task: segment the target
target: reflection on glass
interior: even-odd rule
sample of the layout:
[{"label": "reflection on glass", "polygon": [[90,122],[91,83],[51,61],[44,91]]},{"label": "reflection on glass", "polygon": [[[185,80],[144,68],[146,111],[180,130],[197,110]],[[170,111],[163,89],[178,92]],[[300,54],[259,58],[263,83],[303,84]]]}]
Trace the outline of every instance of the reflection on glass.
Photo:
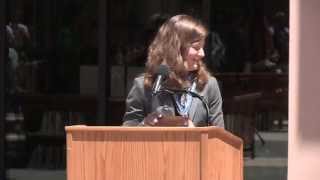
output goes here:
[{"label": "reflection on glass", "polygon": [[[111,87],[111,97],[116,99],[116,106],[112,106],[113,119],[120,120],[124,110],[124,99],[131,86],[133,77],[143,71],[148,45],[161,23],[165,21],[162,17],[185,13],[202,18],[203,8],[210,10],[210,17],[207,23],[210,33],[207,39],[206,56],[205,60],[208,68],[219,81],[224,103],[226,126],[231,132],[243,138],[245,143],[245,179],[261,179],[264,174],[269,179],[278,179],[286,176],[287,141],[288,45],[288,0],[262,2],[237,0],[211,1],[210,8],[205,8],[202,3],[210,2],[206,0],[201,1],[191,0],[157,1],[139,0],[135,1],[121,0],[108,3],[107,23],[107,36],[108,46],[107,53],[109,64],[111,82],[105,86]],[[97,61],[98,56],[99,27],[98,22],[99,14],[98,1],[74,0],[35,0],[31,1],[9,0],[7,9],[8,15],[6,26],[8,51],[7,76],[6,132],[7,148],[6,154],[9,179],[32,179],[33,175],[45,178],[51,175],[55,179],[65,179],[65,147],[63,126],[69,124],[94,124],[96,120],[97,102],[96,97],[98,81],[98,68]],[[257,137],[257,131],[265,142],[264,146]],[[48,170],[54,170],[54,175]],[[118,121],[114,124],[122,124]]]},{"label": "reflection on glass", "polygon": [[[6,25],[8,52],[7,74],[6,135],[6,159],[9,179],[33,179],[37,177],[46,178],[51,175],[54,179],[65,179],[66,154],[64,126],[74,124],[94,124],[96,120],[96,101],[97,76],[81,76],[81,67],[93,67],[97,70],[97,62],[98,36],[97,1],[80,1],[76,0],[56,1],[36,1],[9,0],[7,8],[7,17]],[[82,91],[81,87],[88,89],[95,89],[95,91]],[[84,75],[93,73],[85,71]]]}]

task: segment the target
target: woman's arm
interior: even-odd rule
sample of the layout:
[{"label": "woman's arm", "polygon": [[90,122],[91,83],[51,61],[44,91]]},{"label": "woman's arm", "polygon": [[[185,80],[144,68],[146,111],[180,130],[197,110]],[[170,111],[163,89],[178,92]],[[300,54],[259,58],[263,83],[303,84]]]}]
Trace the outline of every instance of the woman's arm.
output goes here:
[{"label": "woman's arm", "polygon": [[218,83],[216,79],[214,78],[213,78],[208,81],[209,85],[208,97],[209,115],[209,121],[210,125],[216,126],[224,128],[224,121],[222,107],[222,99]]},{"label": "woman's arm", "polygon": [[145,97],[144,92],[143,81],[143,77],[139,77],[134,79],[133,85],[127,97],[126,102],[126,111],[123,118],[123,126],[139,126],[143,125],[143,120],[145,116],[144,105],[144,99]]}]

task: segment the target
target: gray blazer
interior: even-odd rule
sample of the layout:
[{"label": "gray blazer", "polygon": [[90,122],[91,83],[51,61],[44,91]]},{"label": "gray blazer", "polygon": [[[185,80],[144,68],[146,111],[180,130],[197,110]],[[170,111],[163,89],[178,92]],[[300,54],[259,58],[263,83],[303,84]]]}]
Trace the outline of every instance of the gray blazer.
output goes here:
[{"label": "gray blazer", "polygon": [[[150,90],[144,88],[144,76],[140,76],[134,79],[133,85],[127,97],[126,102],[126,111],[123,118],[123,126],[139,126],[144,119],[149,113],[157,111],[164,111],[168,112],[173,115],[176,115],[174,101],[171,95],[165,94],[160,94],[156,96],[152,97]],[[191,106],[188,114],[190,119],[192,120],[195,126],[206,126],[208,121],[212,125],[224,128],[224,124],[222,108],[222,99],[218,85],[217,81],[214,77],[210,77],[207,83],[202,91],[196,91],[199,95],[203,97],[208,104],[209,110],[209,116],[207,120],[207,113],[205,107],[201,101],[201,100],[197,98],[193,98]]]}]

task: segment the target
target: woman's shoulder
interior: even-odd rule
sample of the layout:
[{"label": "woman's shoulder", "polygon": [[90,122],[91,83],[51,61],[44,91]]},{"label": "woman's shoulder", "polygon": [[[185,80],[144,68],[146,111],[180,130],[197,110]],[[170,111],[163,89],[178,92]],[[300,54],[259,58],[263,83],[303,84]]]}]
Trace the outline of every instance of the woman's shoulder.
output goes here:
[{"label": "woman's shoulder", "polygon": [[211,76],[207,78],[209,79],[208,80],[206,85],[203,91],[204,96],[207,96],[209,102],[210,101],[213,99],[217,99],[215,98],[221,96],[220,93],[220,89],[219,84],[216,78],[217,77]]},{"label": "woman's shoulder", "polygon": [[215,77],[211,75],[208,77],[208,84],[215,85],[213,84],[217,84],[217,80],[216,77]]},{"label": "woman's shoulder", "polygon": [[134,79],[138,81],[143,81],[144,79],[144,74],[143,73],[138,75],[137,75]]},{"label": "woman's shoulder", "polygon": [[141,83],[143,83],[144,79],[144,74],[140,74],[134,77],[134,82]]},{"label": "woman's shoulder", "polygon": [[219,86],[218,79],[217,81],[216,77],[212,76],[209,76],[208,79],[208,81],[207,81],[205,89],[209,92],[216,91],[216,89],[220,89]]},{"label": "woman's shoulder", "polygon": [[138,75],[135,77],[134,77],[133,81],[133,85],[140,88],[144,87],[144,74],[140,74]]}]

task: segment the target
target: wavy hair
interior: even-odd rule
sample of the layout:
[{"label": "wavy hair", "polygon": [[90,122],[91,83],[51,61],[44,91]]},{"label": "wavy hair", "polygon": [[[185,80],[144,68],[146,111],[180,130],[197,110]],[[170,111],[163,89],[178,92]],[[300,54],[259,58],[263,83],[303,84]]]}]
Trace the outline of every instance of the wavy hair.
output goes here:
[{"label": "wavy hair", "polygon": [[[150,89],[155,78],[155,72],[160,64],[164,64],[168,66],[170,70],[169,77],[165,85],[174,88],[184,88],[189,87],[190,83],[187,79],[188,72],[184,64],[183,54],[191,44],[198,41],[205,40],[208,32],[204,25],[198,20],[190,16],[186,15],[176,15],[167,20],[160,28],[152,42],[149,47],[145,73],[144,76],[144,86]],[[208,81],[209,73],[206,68],[204,63],[201,61],[199,65],[199,69],[195,73],[197,80],[197,88],[201,90]]]}]

